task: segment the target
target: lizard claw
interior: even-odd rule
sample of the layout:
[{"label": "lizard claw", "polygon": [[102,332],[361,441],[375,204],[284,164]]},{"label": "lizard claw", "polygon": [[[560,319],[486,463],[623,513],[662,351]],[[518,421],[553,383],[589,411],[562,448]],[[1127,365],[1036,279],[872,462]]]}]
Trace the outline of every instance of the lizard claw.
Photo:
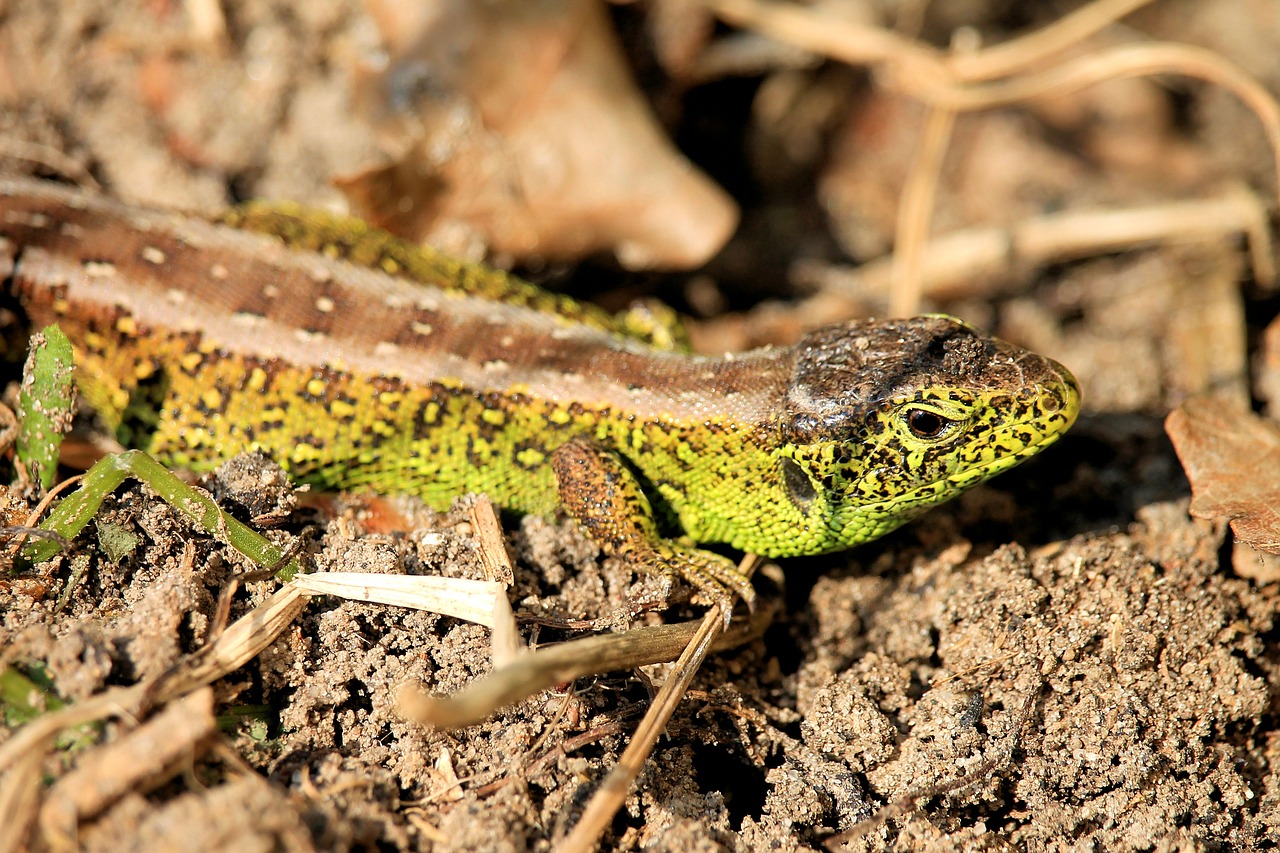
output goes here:
[{"label": "lizard claw", "polygon": [[726,629],[730,623],[735,602],[740,599],[746,603],[749,609],[754,609],[756,593],[749,577],[743,574],[731,560],[712,552],[663,541],[648,560],[639,561],[646,570],[667,572],[676,575],[695,587],[695,601],[720,608]]}]

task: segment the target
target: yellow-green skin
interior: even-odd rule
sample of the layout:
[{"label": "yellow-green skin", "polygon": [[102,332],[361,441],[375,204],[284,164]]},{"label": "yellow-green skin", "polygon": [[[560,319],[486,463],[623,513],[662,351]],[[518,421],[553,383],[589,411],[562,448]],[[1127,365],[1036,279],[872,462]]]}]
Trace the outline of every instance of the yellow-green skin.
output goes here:
[{"label": "yellow-green skin", "polygon": [[[795,346],[716,359],[677,353],[678,334],[642,310],[616,318],[496,272],[439,257],[358,222],[294,209],[248,208],[227,217],[237,229],[278,235],[285,248],[228,235],[230,228],[140,212],[103,201],[70,205],[55,193],[15,192],[0,185],[0,236],[21,249],[11,287],[34,317],[57,319],[78,349],[83,395],[125,441],[177,466],[204,471],[243,450],[263,450],[301,480],[336,489],[415,494],[439,509],[466,492],[486,492],[501,506],[524,513],[550,513],[562,504],[604,548],[650,569],[679,572],[722,603],[729,591],[749,597],[751,589],[725,558],[690,547],[691,543],[720,543],[772,557],[829,552],[864,543],[1054,442],[1073,423],[1080,401],[1075,382],[1063,367],[943,317],[848,323],[815,331]],[[381,276],[365,284],[344,259],[435,288],[432,298],[358,307],[403,284]],[[285,285],[317,266],[305,300]],[[62,258],[73,271],[44,269],[34,249]]]}]

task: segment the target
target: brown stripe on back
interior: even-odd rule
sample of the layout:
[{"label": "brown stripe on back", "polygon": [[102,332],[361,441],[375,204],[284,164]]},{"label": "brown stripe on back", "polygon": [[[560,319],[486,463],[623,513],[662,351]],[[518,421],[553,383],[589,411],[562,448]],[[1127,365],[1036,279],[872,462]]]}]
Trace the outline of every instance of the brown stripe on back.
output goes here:
[{"label": "brown stripe on back", "polygon": [[52,300],[51,288],[65,285],[71,309],[109,316],[120,308],[146,329],[200,333],[205,342],[235,353],[305,365],[331,364],[340,369],[401,378],[411,383],[451,380],[478,391],[518,390],[557,403],[579,402],[641,417],[699,421],[715,416],[753,424],[769,417],[784,392],[794,358],[790,350],[762,350],[723,359],[670,354],[555,316],[507,304],[450,294],[315,253],[290,250],[271,237],[215,225],[194,217],[139,209],[51,184],[19,179],[0,179],[0,234],[20,256],[14,284],[37,311]]}]

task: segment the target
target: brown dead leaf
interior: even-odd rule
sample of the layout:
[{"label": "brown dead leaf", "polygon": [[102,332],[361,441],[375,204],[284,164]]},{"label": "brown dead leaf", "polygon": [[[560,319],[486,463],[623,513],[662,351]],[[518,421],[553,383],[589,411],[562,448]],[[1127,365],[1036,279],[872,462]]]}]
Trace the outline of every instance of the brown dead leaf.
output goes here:
[{"label": "brown dead leaf", "polygon": [[472,258],[485,248],[520,257],[572,259],[592,252],[611,251],[629,268],[699,266],[719,249],[737,225],[738,209],[730,197],[675,150],[630,77],[609,18],[598,0],[529,3],[517,0],[480,4],[457,0],[421,7],[384,0],[368,2],[392,57],[386,67],[365,75],[358,100],[369,112],[390,162],[338,181],[360,215],[399,234]]},{"label": "brown dead leaf", "polygon": [[1166,419],[1166,429],[1192,486],[1191,513],[1199,518],[1228,518],[1238,541],[1271,553],[1280,553],[1280,425],[1240,409],[1215,397],[1196,397],[1185,402]]}]

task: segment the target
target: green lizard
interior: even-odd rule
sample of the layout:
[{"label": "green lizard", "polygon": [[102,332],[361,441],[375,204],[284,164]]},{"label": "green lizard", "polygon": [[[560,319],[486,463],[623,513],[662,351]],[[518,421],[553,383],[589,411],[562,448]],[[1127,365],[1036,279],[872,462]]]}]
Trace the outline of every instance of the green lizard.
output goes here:
[{"label": "green lizard", "polygon": [[127,443],[176,466],[205,471],[241,450],[262,449],[302,481],[337,489],[416,494],[439,509],[466,491],[486,492],[501,506],[523,513],[549,513],[562,505],[604,549],[648,570],[680,574],[716,603],[752,595],[750,584],[728,559],[695,546],[715,542],[772,557],[832,552],[866,542],[1050,445],[1072,424],[1080,407],[1077,383],[1064,367],[941,315],[890,321],[854,321],[813,331],[794,346],[716,357],[680,353],[677,337],[637,312],[615,317],[480,266],[457,263],[351,219],[288,208],[250,206],[219,222],[137,209],[51,184],[0,180],[0,262],[9,292],[38,323],[57,321],[76,346],[82,394]]}]

